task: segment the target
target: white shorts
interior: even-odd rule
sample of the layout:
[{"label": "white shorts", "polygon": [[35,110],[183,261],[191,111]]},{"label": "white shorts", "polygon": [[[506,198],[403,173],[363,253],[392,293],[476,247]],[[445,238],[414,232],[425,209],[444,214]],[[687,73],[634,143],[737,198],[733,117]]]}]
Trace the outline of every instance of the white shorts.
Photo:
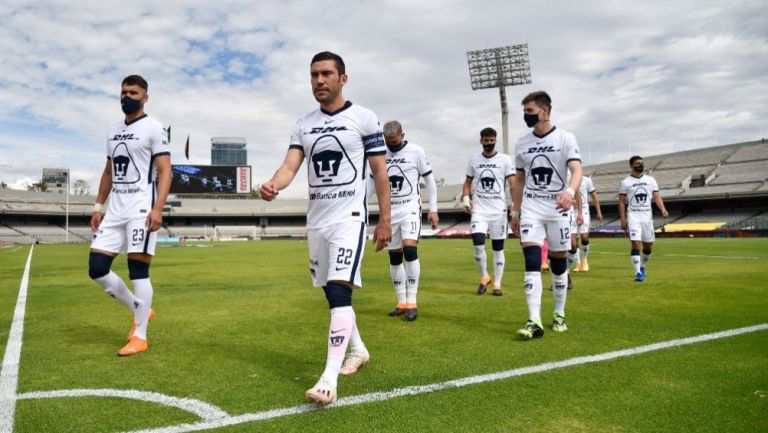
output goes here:
[{"label": "white shorts", "polygon": [[630,219],[628,222],[628,230],[630,241],[654,242],[655,238],[655,232],[652,220],[642,221],[634,221]]},{"label": "white shorts", "polygon": [[590,230],[590,223],[591,221],[589,213],[583,213],[582,215],[583,219],[583,223],[582,224],[578,226],[578,233],[581,234],[589,234]]},{"label": "white shorts", "polygon": [[307,229],[310,269],[313,285],[317,287],[325,286],[328,281],[343,281],[351,283],[355,288],[361,288],[361,268],[366,236],[366,224],[359,222],[345,222],[316,229]]},{"label": "white shorts", "polygon": [[502,213],[498,215],[492,215],[472,214],[471,221],[471,233],[473,234],[477,233],[490,234],[490,238],[494,240],[501,239],[506,239],[508,234],[508,222],[506,213]]},{"label": "white shorts", "polygon": [[566,251],[571,249],[571,221],[570,217],[566,215],[559,219],[545,220],[522,217],[520,223],[520,229],[521,243],[534,243],[542,246],[544,241],[547,238],[550,251]]},{"label": "white shorts", "polygon": [[97,230],[93,235],[93,239],[90,248],[118,254],[123,252],[132,253],[145,253],[153,256],[155,253],[157,238],[157,232],[149,233],[146,228],[146,216],[127,219],[112,219],[108,217],[103,220]]},{"label": "white shorts", "polygon": [[387,245],[388,250],[402,249],[402,241],[406,239],[418,241],[421,227],[421,214],[409,214],[392,222],[392,237],[390,241]]},{"label": "white shorts", "polygon": [[577,235],[578,233],[578,227],[577,216],[576,212],[572,209],[569,213],[570,213],[570,234],[573,235]]}]

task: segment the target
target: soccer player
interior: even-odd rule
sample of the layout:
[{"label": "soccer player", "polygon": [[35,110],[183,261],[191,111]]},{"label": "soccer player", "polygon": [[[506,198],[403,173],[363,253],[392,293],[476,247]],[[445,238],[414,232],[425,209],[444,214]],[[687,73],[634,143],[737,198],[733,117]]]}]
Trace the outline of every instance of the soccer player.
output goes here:
[{"label": "soccer player", "polygon": [[[391,193],[392,239],[387,246],[390,262],[390,272],[397,299],[397,305],[388,315],[392,317],[403,315],[408,322],[417,319],[417,296],[420,274],[420,263],[418,259],[417,247],[421,228],[421,199],[418,179],[424,178],[429,202],[428,220],[434,230],[440,222],[437,210],[437,187],[431,166],[422,147],[406,141],[402,126],[397,120],[386,122],[383,128],[384,137],[387,148],[386,161]],[[372,191],[374,179],[369,177],[368,192]]]},{"label": "soccer player", "polygon": [[[517,169],[511,215],[512,232],[520,235],[525,262],[524,290],[529,311],[529,319],[516,334],[523,339],[540,338],[544,333],[541,318],[542,279],[541,274],[541,245],[546,238],[549,244],[550,270],[553,276],[553,292],[555,303],[552,329],[556,332],[567,332],[565,317],[568,271],[566,253],[570,246],[570,211],[582,178],[581,161],[577,142],[573,134],[554,126],[550,119],[552,107],[551,98],[546,92],[536,91],[526,96],[522,101],[526,126],[534,128],[532,132],[520,138],[515,148],[515,164]],[[569,169],[572,176],[567,181]]]},{"label": "soccer player", "polygon": [[497,132],[489,127],[480,131],[480,141],[483,151],[470,159],[463,188],[462,204],[466,212],[471,213],[471,231],[474,248],[474,255],[481,277],[477,290],[477,294],[484,294],[491,281],[487,268],[487,258],[485,248],[486,231],[490,233],[494,260],[494,287],[492,294],[496,296],[502,296],[501,283],[505,265],[504,242],[508,234],[508,219],[506,197],[507,183],[512,191],[515,170],[512,160],[508,155],[499,153],[495,149]]},{"label": "soccer player", "polygon": [[[148,100],[148,85],[145,79],[137,75],[131,75],[122,80],[121,95],[121,107],[126,117],[112,126],[107,137],[107,161],[102,174],[90,226],[94,233],[89,256],[89,276],[105,289],[107,293],[133,312],[133,321],[127,344],[118,351],[119,356],[129,356],[148,350],[147,328],[154,315],[152,308],[153,288],[149,276],[150,261],[155,252],[157,232],[162,225],[162,212],[170,188],[171,178],[170,151],[166,133],[159,122],[145,114],[144,107]],[[128,269],[134,292],[130,291],[123,280],[110,269],[115,256],[121,252],[127,252]]]},{"label": "soccer player", "polygon": [[590,176],[584,176],[579,191],[582,205],[581,207],[582,221],[578,227],[578,233],[580,238],[581,246],[580,256],[578,258],[578,264],[574,271],[577,272],[589,272],[588,256],[590,248],[590,244],[589,235],[591,219],[589,203],[590,196],[595,206],[597,219],[602,222],[603,218],[598,195]]},{"label": "soccer player", "polygon": [[[260,189],[261,197],[271,202],[292,181],[305,158],[307,162],[309,197],[307,220],[310,273],[315,286],[322,286],[330,308],[330,324],[328,338],[326,367],[317,383],[305,393],[309,400],[325,406],[336,400],[338,374],[353,374],[369,360],[369,353],[360,337],[352,304],[352,289],[361,287],[361,268],[367,227],[366,160],[373,173],[379,206],[379,222],[373,234],[376,251],[381,250],[391,239],[389,181],[387,175],[384,138],[376,116],[372,111],[344,99],[342,89],[348,80],[343,59],[338,55],[327,51],[315,54],[310,63],[311,86],[314,96],[320,107],[298,120],[292,132],[289,148],[282,164],[269,181],[263,183]],[[344,358],[348,345],[351,352]]]},{"label": "soccer player", "polygon": [[[655,239],[655,234],[653,225],[651,197],[661,211],[663,218],[669,218],[656,181],[653,177],[643,173],[644,169],[643,158],[639,156],[632,156],[628,162],[632,173],[620,182],[619,197],[619,212],[622,229],[628,232],[631,243],[631,259],[635,274],[635,281],[642,282],[646,277],[646,266],[651,257],[653,243]],[[641,243],[643,253],[641,258],[640,253]]]}]

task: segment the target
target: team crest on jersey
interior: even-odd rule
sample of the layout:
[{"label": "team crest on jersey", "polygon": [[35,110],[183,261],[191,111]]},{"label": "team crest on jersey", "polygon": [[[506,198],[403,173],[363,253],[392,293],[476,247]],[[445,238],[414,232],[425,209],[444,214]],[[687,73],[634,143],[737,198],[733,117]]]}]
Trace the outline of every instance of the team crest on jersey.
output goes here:
[{"label": "team crest on jersey", "polygon": [[403,171],[399,166],[393,165],[388,167],[388,173],[391,192],[391,196],[394,198],[405,197],[410,196],[413,192],[413,186]]},{"label": "team crest on jersey", "polygon": [[491,170],[487,169],[480,172],[479,183],[480,191],[484,193],[490,193],[497,194],[501,192],[501,184],[496,178],[494,174]]},{"label": "team crest on jersey", "polygon": [[141,175],[132,158],[125,142],[120,142],[115,148],[111,157],[112,166],[113,184],[133,184],[139,182],[141,179]]},{"label": "team crest on jersey", "polygon": [[345,185],[353,183],[358,174],[356,168],[338,139],[332,135],[325,135],[318,138],[313,145],[310,152],[309,159],[313,176],[309,176],[309,185],[312,187],[325,187]]},{"label": "team crest on jersey", "polygon": [[645,188],[641,187],[636,190],[634,195],[633,198],[636,204],[641,205],[643,205],[647,203],[648,197],[649,196],[648,192]]},{"label": "team crest on jersey", "polygon": [[552,193],[562,191],[565,185],[564,181],[550,160],[546,155],[537,155],[531,162],[530,176],[535,186],[533,190],[548,192]]}]

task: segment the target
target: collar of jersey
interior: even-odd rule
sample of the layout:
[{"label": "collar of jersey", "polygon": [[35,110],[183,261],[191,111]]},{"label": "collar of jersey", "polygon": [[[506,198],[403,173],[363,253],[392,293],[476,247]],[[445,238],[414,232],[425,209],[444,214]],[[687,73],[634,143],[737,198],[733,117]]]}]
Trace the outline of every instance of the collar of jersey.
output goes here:
[{"label": "collar of jersey", "polygon": [[634,174],[630,174],[630,176],[636,179],[641,179],[644,175],[645,177],[645,173],[640,173],[642,174],[638,177],[637,178]]},{"label": "collar of jersey", "polygon": [[124,122],[126,127],[127,126],[128,126],[148,116],[147,115],[146,113],[141,116],[129,122]]},{"label": "collar of jersey", "polygon": [[333,116],[340,113],[349,108],[353,105],[351,101],[346,101],[344,105],[340,108],[332,112],[329,112],[323,109],[322,107],[320,108],[321,112],[329,116]]},{"label": "collar of jersey", "polygon": [[491,156],[486,156],[484,152],[481,152],[481,154],[484,158],[489,159],[491,159],[498,155],[498,151],[494,151],[496,152]]},{"label": "collar of jersey", "polygon": [[553,126],[548,132],[541,136],[540,136],[534,131],[531,133],[535,136],[540,139],[542,139],[544,138],[556,130],[556,126]]}]

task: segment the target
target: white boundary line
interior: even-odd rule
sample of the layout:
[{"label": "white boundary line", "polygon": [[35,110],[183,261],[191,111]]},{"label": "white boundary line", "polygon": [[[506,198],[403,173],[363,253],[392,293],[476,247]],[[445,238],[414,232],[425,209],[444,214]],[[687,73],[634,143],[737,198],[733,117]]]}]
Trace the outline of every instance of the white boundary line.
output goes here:
[{"label": "white boundary line", "polygon": [[[342,398],[331,406],[340,407],[383,401],[405,396],[423,394],[448,389],[495,381],[574,366],[606,361],[671,348],[678,347],[751,333],[768,330],[768,322],[757,325],[673,340],[594,355],[577,357],[555,362],[551,362],[494,373],[472,376],[428,385],[412,386]],[[211,429],[257,421],[261,421],[319,410],[317,405],[304,404],[297,406],[226,417],[215,420],[196,422],[152,429],[136,430],[130,433],[183,433]]]},{"label": "white boundary line", "polygon": [[172,397],[160,393],[135,390],[101,389],[71,389],[69,390],[41,391],[24,393],[17,396],[17,400],[30,399],[55,398],[68,397],[113,397],[131,399],[155,403],[178,408],[194,414],[205,420],[211,420],[223,418],[230,415],[217,406],[196,399]]},{"label": "white boundary line", "polygon": [[[764,259],[767,257],[753,256],[733,256],[711,255],[683,254],[676,254],[672,253],[662,254],[655,253],[654,256],[671,257],[699,258],[725,259],[742,260],[759,260]],[[589,253],[593,253],[609,255],[625,255],[630,256],[626,253],[615,252],[597,251],[592,251]]]},{"label": "white boundary line", "polygon": [[21,351],[25,310],[30,269],[34,246],[31,245],[24,272],[21,280],[19,292],[0,373],[0,433],[12,433],[14,424],[19,366]]}]

